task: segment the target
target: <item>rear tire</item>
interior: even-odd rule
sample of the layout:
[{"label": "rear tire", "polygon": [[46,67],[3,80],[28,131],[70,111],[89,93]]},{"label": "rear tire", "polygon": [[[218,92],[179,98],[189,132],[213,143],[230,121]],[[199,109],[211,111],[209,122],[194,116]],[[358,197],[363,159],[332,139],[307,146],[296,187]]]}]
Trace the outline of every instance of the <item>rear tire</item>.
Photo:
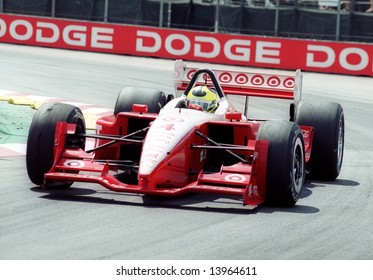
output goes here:
[{"label": "rear tire", "polygon": [[164,92],[145,88],[124,87],[118,95],[114,110],[114,116],[121,112],[128,112],[132,111],[132,104],[143,104],[148,106],[148,112],[153,113],[158,113],[161,109],[167,102],[167,98]]},{"label": "rear tire", "polygon": [[269,140],[269,146],[267,164],[266,187],[266,202],[272,206],[289,207],[293,206],[297,201],[300,195],[305,179],[305,167],[304,144],[303,137],[299,126],[291,122],[283,121],[265,121],[260,127],[257,138],[261,140]]},{"label": "rear tire", "polygon": [[344,113],[340,104],[332,102],[300,102],[297,106],[296,110],[295,121],[298,125],[311,126],[314,128],[313,146],[312,147],[310,162],[307,168],[309,172],[309,176],[313,179],[320,180],[335,180],[339,175],[342,165],[344,150],[344,136],[345,132],[344,125]]},{"label": "rear tire", "polygon": [[[27,141],[26,160],[27,171],[30,179],[36,185],[44,185],[44,174],[49,171],[53,164],[54,156],[54,142],[56,123],[59,122],[66,122],[72,124],[77,124],[76,134],[85,133],[85,123],[83,115],[80,109],[72,105],[60,103],[44,103],[39,109],[34,116],[30,128]],[[68,187],[73,183],[69,182],[65,182],[59,185],[61,187]],[[84,150],[84,141],[78,145]]]}]

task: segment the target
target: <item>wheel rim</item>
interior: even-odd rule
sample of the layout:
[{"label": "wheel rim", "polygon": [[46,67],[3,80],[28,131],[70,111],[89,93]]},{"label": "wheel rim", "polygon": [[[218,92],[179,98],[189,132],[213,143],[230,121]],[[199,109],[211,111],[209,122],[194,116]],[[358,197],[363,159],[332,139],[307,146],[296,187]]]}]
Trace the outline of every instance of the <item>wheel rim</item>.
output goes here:
[{"label": "wheel rim", "polygon": [[292,175],[294,188],[297,193],[299,194],[303,185],[304,179],[304,156],[303,147],[300,139],[298,138],[295,145],[294,149],[293,158],[293,173]]},{"label": "wheel rim", "polygon": [[338,140],[337,158],[338,162],[338,170],[340,170],[342,163],[343,156],[344,140],[344,127],[343,118],[341,118],[339,122]]}]

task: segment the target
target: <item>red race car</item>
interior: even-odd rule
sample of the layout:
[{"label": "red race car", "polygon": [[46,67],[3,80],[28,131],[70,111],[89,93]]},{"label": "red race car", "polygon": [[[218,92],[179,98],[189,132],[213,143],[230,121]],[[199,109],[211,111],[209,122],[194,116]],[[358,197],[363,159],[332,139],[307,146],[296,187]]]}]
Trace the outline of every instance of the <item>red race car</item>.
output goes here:
[{"label": "red race car", "polygon": [[[328,102],[312,103],[301,101],[302,75],[298,69],[294,76],[259,74],[253,73],[189,68],[179,59],[175,64],[175,94],[166,95],[163,91],[140,88],[123,88],[117,99],[113,115],[97,119],[96,133],[86,133],[85,121],[81,110],[74,106],[62,103],[46,103],[36,112],[29,131],[26,160],[29,178],[34,184],[46,187],[69,187],[74,181],[97,183],[113,191],[166,196],[174,196],[192,192],[199,192],[226,195],[236,195],[242,199],[244,205],[258,206],[266,201],[269,205],[291,207],[298,201],[306,176],[317,179],[333,180],[340,174],[344,147],[344,113],[340,104]],[[290,99],[289,120],[259,120],[246,118],[249,96],[286,99]],[[243,114],[234,108],[227,97],[232,95],[243,96],[245,108]],[[95,138],[95,145],[91,148],[85,148],[86,138]]]}]

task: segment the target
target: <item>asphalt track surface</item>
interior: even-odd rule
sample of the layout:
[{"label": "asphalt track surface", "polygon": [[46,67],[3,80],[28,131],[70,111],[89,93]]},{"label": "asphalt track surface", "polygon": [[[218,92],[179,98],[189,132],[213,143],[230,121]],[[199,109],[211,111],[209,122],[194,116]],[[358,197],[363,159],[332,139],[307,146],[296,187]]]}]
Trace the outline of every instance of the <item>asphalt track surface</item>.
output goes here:
[{"label": "asphalt track surface", "polygon": [[[25,167],[25,157],[0,157],[0,248],[0,259],[245,259],[269,260],[286,259],[334,259],[373,260],[373,131],[373,78],[310,73],[304,73],[304,100],[320,99],[340,102],[345,110],[346,128],[345,155],[341,174],[335,182],[307,182],[297,205],[292,208],[275,208],[264,206],[253,209],[242,206],[238,200],[210,195],[191,194],[180,198],[159,199],[111,192],[97,185],[75,183],[70,190],[44,190],[34,186],[28,179]],[[110,108],[114,106],[117,94],[123,86],[145,86],[172,92],[173,61],[79,52],[0,44],[0,88],[88,103]],[[283,117],[280,112],[288,109],[270,100],[271,115]]]}]

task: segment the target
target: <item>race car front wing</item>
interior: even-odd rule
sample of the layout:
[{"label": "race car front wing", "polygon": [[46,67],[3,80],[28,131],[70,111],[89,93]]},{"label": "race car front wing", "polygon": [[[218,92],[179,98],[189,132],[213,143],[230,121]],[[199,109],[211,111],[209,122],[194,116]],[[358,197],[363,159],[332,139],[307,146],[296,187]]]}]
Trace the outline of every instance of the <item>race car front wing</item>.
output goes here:
[{"label": "race car front wing", "polygon": [[[209,193],[228,195],[233,195],[242,197],[244,205],[257,206],[265,201],[266,172],[268,148],[269,144],[268,140],[249,140],[248,146],[234,146],[214,147],[217,148],[223,148],[227,150],[244,149],[251,155],[249,161],[241,161],[233,165],[227,166],[222,165],[219,172],[208,172],[200,170],[196,180],[180,187],[169,187],[156,186],[148,182],[150,176],[138,175],[138,184],[133,184],[123,183],[111,173],[113,161],[108,160],[105,162],[95,160],[92,152],[89,153],[78,147],[66,147],[66,134],[74,134],[75,129],[74,125],[61,122],[57,123],[56,130],[54,148],[54,163],[52,167],[44,176],[46,185],[56,181],[71,182],[84,182],[97,183],[115,192],[121,192],[158,195],[171,196],[177,196],[192,192]],[[194,146],[193,149],[214,148],[210,146]],[[117,137],[118,141],[123,140],[123,138]]]}]

